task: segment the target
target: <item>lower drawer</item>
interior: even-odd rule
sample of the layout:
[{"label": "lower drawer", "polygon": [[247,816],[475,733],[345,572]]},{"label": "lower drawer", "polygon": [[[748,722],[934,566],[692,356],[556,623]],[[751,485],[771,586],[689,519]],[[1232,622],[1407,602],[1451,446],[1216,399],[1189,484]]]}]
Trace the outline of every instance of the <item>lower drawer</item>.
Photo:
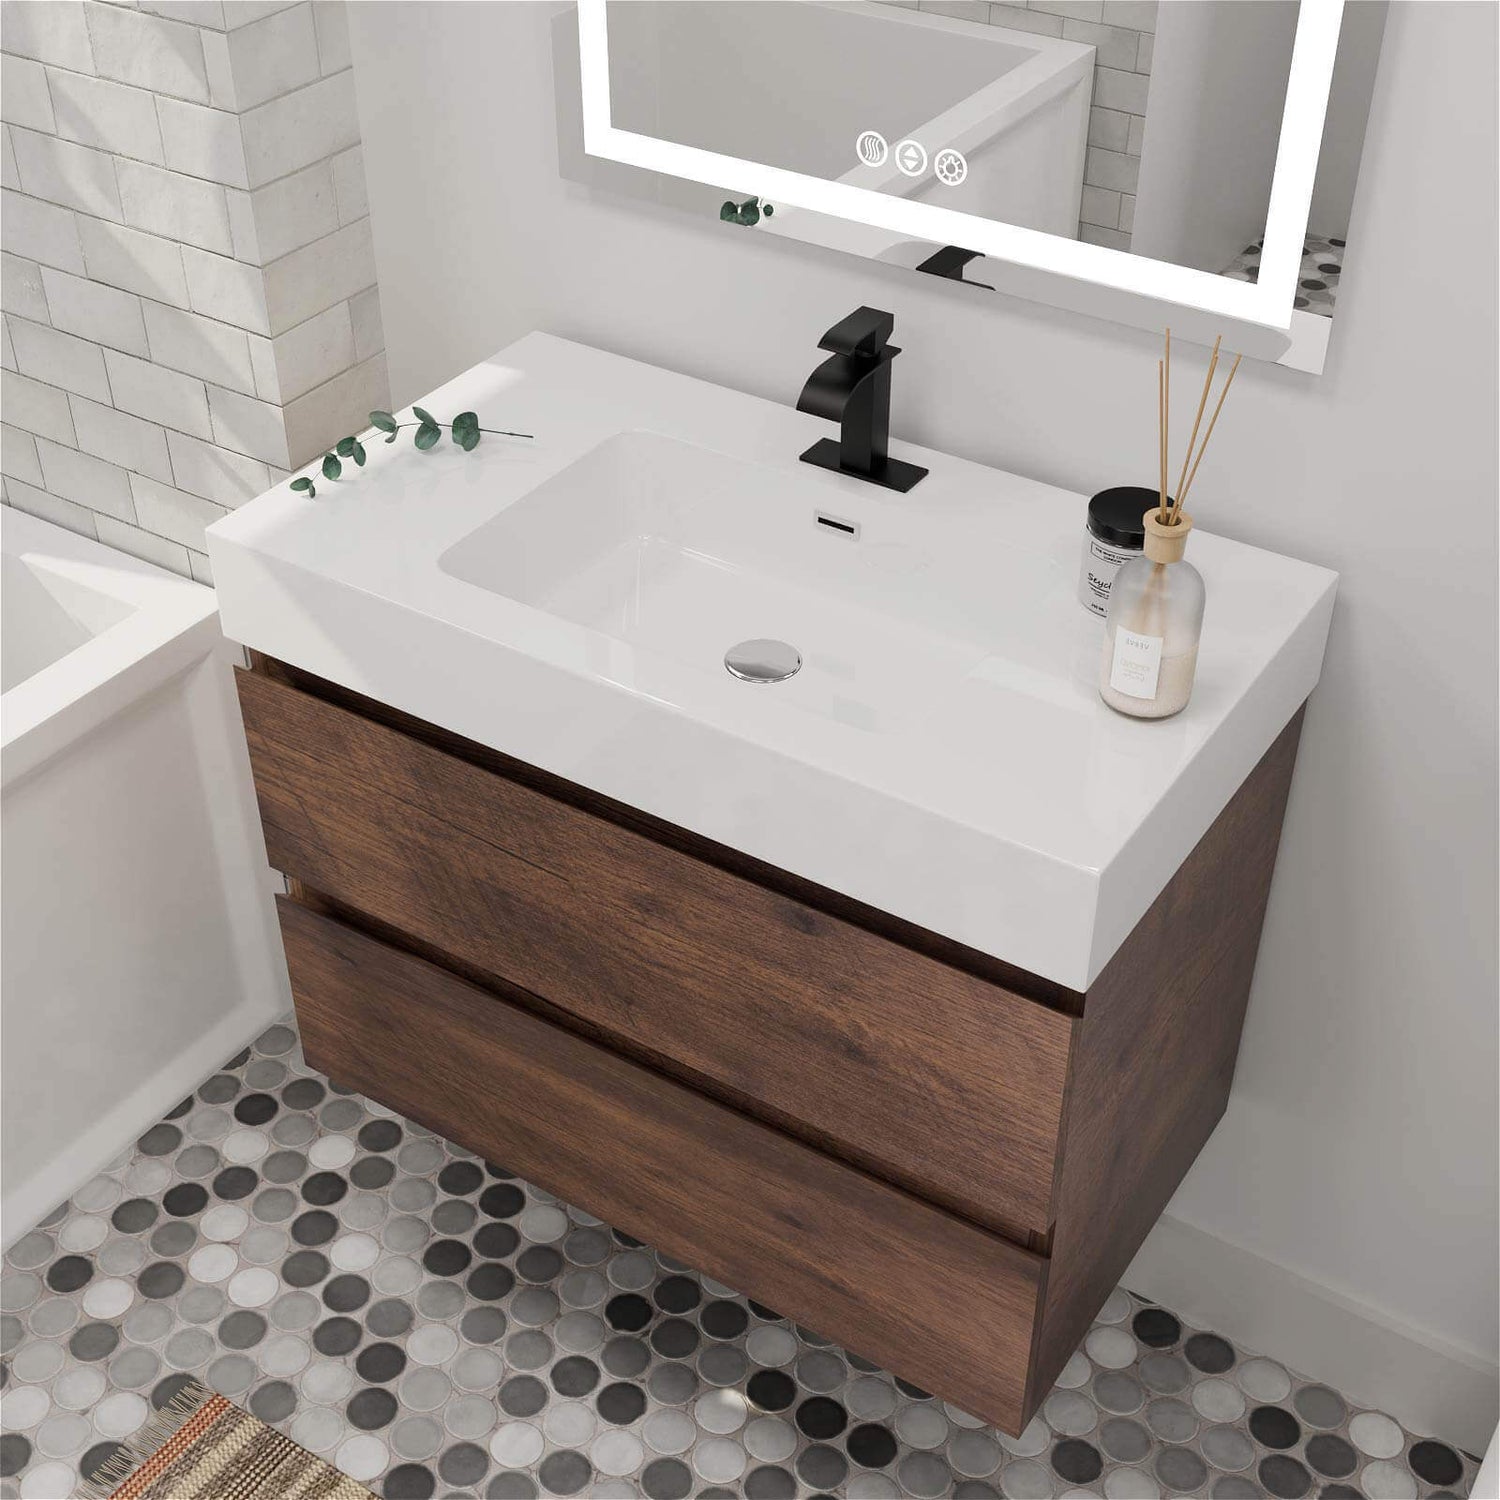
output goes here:
[{"label": "lower drawer", "polygon": [[741,1113],[542,1019],[435,966],[289,899],[280,901],[281,922],[305,1052],[310,1065],[592,1213],[1005,1430],[1018,1431],[1025,1408],[1034,1329],[1047,1264],[1042,1259]]}]

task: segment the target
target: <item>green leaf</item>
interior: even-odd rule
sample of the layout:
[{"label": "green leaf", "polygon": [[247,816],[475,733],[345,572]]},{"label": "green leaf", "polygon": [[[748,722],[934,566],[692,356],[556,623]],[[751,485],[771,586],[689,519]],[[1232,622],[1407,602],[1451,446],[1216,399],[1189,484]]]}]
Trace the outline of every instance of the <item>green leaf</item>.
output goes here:
[{"label": "green leaf", "polygon": [[384,440],[386,444],[391,444],[397,441],[398,432],[393,429]]},{"label": "green leaf", "polygon": [[739,221],[742,225],[753,226],[759,222],[761,215],[759,210],[753,203],[741,209]]},{"label": "green leaf", "polygon": [[763,215],[770,218],[774,213],[774,207],[768,203],[763,206]]},{"label": "green leaf", "polygon": [[476,412],[471,411],[464,411],[455,416],[451,425],[455,431],[467,427],[478,429],[479,423]]},{"label": "green leaf", "polygon": [[726,200],[721,206],[719,213],[720,221],[738,222],[738,208],[733,202]]},{"label": "green leaf", "polygon": [[366,451],[361,443],[356,440],[351,440],[352,444],[350,454],[353,458],[357,466],[362,467],[366,461]]},{"label": "green leaf", "polygon": [[455,438],[464,452],[470,452],[480,443],[481,435],[477,427],[465,427],[455,433]]},{"label": "green leaf", "polygon": [[435,426],[439,425],[433,417],[420,407],[414,406],[412,410],[422,424]]},{"label": "green leaf", "polygon": [[418,427],[414,437],[415,446],[420,450],[424,451],[430,449],[439,441],[441,434],[441,429],[428,421]]},{"label": "green leaf", "polygon": [[394,418],[389,412],[374,410],[369,413],[370,424],[381,431],[394,434],[397,429],[397,424]]},{"label": "green leaf", "polygon": [[355,437],[347,436],[338,441],[335,451],[341,457],[352,457],[356,442]]},{"label": "green leaf", "polygon": [[316,493],[313,481],[304,475],[291,481],[290,487],[293,491],[304,492],[311,498]]},{"label": "green leaf", "polygon": [[330,451],[324,455],[321,466],[324,477],[331,481],[337,480],[341,474],[342,466],[339,459]]}]

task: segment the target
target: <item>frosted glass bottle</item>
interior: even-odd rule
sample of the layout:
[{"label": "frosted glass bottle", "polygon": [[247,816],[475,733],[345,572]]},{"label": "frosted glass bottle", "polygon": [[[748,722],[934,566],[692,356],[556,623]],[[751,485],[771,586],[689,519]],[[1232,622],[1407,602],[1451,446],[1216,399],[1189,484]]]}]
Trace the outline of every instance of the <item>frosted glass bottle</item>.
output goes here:
[{"label": "frosted glass bottle", "polygon": [[1139,718],[1164,718],[1181,711],[1189,701],[1193,687],[1205,600],[1205,588],[1201,575],[1183,556],[1193,519],[1183,512],[1172,526],[1162,524],[1155,509],[1146,515],[1143,555],[1125,564],[1116,575],[1110,593],[1100,672],[1100,695],[1107,704],[1122,713]]}]

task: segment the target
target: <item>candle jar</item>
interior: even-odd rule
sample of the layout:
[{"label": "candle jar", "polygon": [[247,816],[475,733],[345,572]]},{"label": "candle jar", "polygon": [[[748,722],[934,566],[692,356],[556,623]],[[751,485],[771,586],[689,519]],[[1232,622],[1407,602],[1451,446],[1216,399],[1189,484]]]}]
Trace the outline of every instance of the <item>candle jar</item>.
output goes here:
[{"label": "candle jar", "polygon": [[1118,486],[1098,492],[1089,500],[1078,584],[1078,597],[1083,606],[1102,620],[1106,617],[1111,586],[1121,567],[1141,556],[1144,538],[1142,516],[1147,507],[1157,503],[1157,491],[1137,486]]},{"label": "candle jar", "polygon": [[1111,587],[1100,671],[1099,694],[1111,708],[1137,718],[1165,718],[1182,710],[1191,697],[1205,602],[1205,588],[1200,573],[1183,557],[1193,519],[1184,512],[1175,516],[1173,525],[1163,524],[1156,508],[1144,515],[1144,554],[1122,566]]}]

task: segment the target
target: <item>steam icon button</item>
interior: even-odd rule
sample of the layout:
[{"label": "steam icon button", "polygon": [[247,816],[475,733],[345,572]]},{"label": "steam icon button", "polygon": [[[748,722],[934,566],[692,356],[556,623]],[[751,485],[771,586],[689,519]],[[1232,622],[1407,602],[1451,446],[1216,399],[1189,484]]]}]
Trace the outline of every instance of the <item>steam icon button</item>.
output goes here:
[{"label": "steam icon button", "polygon": [[898,144],[895,150],[895,159],[899,170],[909,177],[920,177],[926,170],[929,159],[926,150],[919,142],[909,138]]},{"label": "steam icon button", "polygon": [[867,166],[878,167],[885,163],[889,150],[887,141],[880,132],[873,130],[866,130],[859,135],[856,144],[856,153],[861,163]]},{"label": "steam icon button", "polygon": [[938,152],[934,160],[934,171],[939,180],[950,186],[957,186],[963,182],[967,174],[967,162],[963,155],[953,148],[944,148]]}]

